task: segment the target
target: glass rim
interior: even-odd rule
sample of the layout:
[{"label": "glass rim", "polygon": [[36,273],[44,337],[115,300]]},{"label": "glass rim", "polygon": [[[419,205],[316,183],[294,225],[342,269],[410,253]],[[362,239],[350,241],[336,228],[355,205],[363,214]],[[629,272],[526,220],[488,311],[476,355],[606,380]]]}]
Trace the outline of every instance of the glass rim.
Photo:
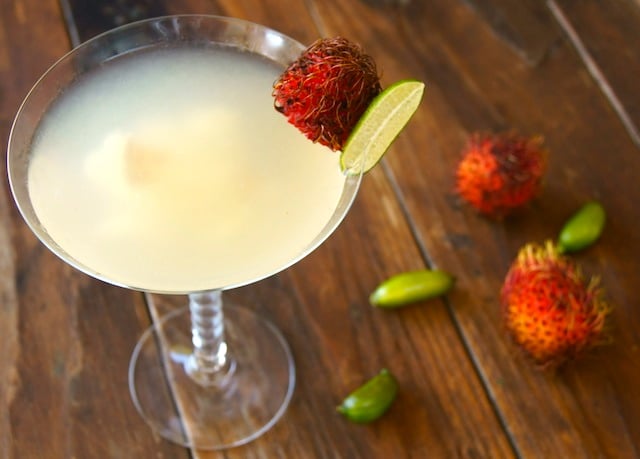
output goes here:
[{"label": "glass rim", "polygon": [[[280,267],[262,275],[228,285],[190,290],[175,290],[151,289],[121,281],[96,271],[71,255],[51,237],[37,215],[29,197],[26,173],[21,174],[17,173],[15,164],[21,160],[28,159],[31,141],[42,116],[46,112],[48,105],[43,106],[39,118],[29,136],[29,142],[22,148],[14,144],[17,131],[25,112],[33,102],[34,95],[49,79],[54,72],[71,61],[85,50],[89,50],[97,44],[136,29],[143,30],[150,25],[164,23],[176,26],[176,22],[193,21],[205,21],[238,25],[247,31],[253,30],[279,38],[297,56],[305,49],[304,45],[289,36],[270,27],[243,19],[218,15],[204,14],[176,14],[145,19],[122,25],[101,33],[77,45],[56,60],[33,84],[22,101],[13,120],[8,138],[6,163],[9,185],[13,198],[22,217],[34,235],[52,252],[61,260],[87,275],[112,285],[151,293],[174,294],[184,294],[215,289],[225,290],[251,284],[276,274],[290,267],[312,252],[330,236],[344,219],[355,199],[363,176],[363,171],[347,173],[339,204],[331,218],[312,240],[298,254]],[[101,62],[142,48],[138,46],[119,51]],[[278,62],[275,58],[245,46],[246,51],[251,51]],[[77,73],[61,87],[59,93],[82,73]],[[156,40],[148,46],[156,46],[164,42]],[[181,41],[167,39],[166,43],[178,43]],[[221,41],[209,40],[209,43],[225,44]],[[28,166],[21,166],[26,170]]]}]

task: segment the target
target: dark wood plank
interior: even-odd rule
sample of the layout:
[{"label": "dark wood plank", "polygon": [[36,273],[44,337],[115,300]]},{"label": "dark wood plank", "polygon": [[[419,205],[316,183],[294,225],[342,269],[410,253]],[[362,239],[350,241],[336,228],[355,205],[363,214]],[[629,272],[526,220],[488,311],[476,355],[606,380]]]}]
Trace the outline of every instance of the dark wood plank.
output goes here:
[{"label": "dark wood plank", "polygon": [[590,1],[554,1],[549,1],[549,7],[567,36],[580,56],[589,72],[610,102],[636,145],[640,148],[640,94],[637,81],[640,74],[640,57],[636,51],[640,42],[640,5],[635,0],[622,0],[610,3]]},{"label": "dark wood plank", "polygon": [[134,21],[166,14],[164,3],[151,0],[128,0],[113,2],[106,2],[102,0],[89,0],[85,1],[67,0],[62,0],[62,4],[68,8],[69,18],[75,27],[78,40],[84,41],[107,30]]},{"label": "dark wood plank", "polygon": [[[640,238],[632,229],[640,215],[634,205],[638,198],[639,155],[607,102],[566,39],[537,67],[525,66],[513,58],[513,51],[468,3],[444,1],[414,2],[387,8],[389,21],[375,21],[376,12],[355,2],[316,2],[330,35],[348,29],[382,64],[388,82],[408,75],[426,80],[430,84],[423,106],[386,161],[401,193],[427,259],[459,276],[457,287],[449,297],[453,313],[520,457],[637,457],[639,402],[636,389],[640,368],[633,356],[638,347],[638,316],[634,313],[633,286],[639,267]],[[554,377],[539,372],[516,354],[501,329],[497,297],[503,277],[518,248],[526,242],[554,238],[563,221],[585,200],[594,198],[602,200],[610,215],[610,223],[600,244],[578,257],[587,272],[600,275],[617,309],[612,321],[616,330],[615,344],[596,353],[591,358]],[[528,211],[500,223],[481,218],[455,198],[453,177],[460,151],[470,131],[516,129],[525,134],[544,134],[552,153],[545,191]]]},{"label": "dark wood plank", "polygon": [[524,0],[517,2],[511,0],[466,0],[482,17],[484,21],[489,24],[496,34],[507,43],[520,55],[523,60],[531,65],[538,65],[551,50],[560,35],[560,29],[553,27],[553,17],[546,7],[545,2],[538,0]]},{"label": "dark wood plank", "polygon": [[[141,421],[130,400],[127,382],[128,361],[136,339],[149,321],[142,295],[107,286],[79,273],[63,263],[40,244],[24,224],[13,203],[5,180],[0,190],[0,295],[2,299],[0,313],[0,458],[123,457],[187,457],[187,451],[157,439]],[[44,70],[70,48],[57,1],[2,1],[0,5],[0,142],[6,145],[12,119],[24,95]],[[0,168],[6,178],[5,161]]]},{"label": "dark wood plank", "polygon": [[[219,0],[214,2],[206,0],[183,0],[177,1],[161,0],[157,1],[149,0],[125,0],[117,2],[110,2],[103,0],[62,0],[68,7],[70,15],[76,29],[79,40],[84,41],[96,35],[112,28],[135,20],[171,14],[204,14],[223,15],[257,21],[266,26],[274,27],[282,23],[282,17],[299,17],[301,21],[290,21],[286,26],[286,30],[278,29],[282,32],[295,37],[303,37],[311,32],[307,27],[310,19],[308,8],[300,4],[290,6],[283,3],[257,0]],[[311,37],[316,37],[311,33]]]}]

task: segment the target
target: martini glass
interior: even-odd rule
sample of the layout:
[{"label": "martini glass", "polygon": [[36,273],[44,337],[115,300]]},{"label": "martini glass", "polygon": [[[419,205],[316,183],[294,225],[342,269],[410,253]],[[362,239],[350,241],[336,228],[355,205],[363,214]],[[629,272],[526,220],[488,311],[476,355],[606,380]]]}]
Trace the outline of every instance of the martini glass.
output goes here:
[{"label": "martini glass", "polygon": [[[238,19],[215,16],[183,15],[157,18],[126,25],[93,38],[65,55],[40,78],[19,108],[10,136],[7,157],[10,187],[23,218],[41,242],[66,263],[91,276],[114,285],[150,293],[186,295],[185,306],[159,319],[143,334],[133,352],[129,370],[130,390],[135,406],[154,431],[173,442],[198,449],[217,450],[245,444],[269,430],[286,411],[296,382],[292,353],[280,332],[251,308],[227,304],[223,310],[222,291],[259,281],[288,267],[311,252],[333,232],[350,209],[363,174],[356,170],[340,173],[337,155],[308,141],[273,110],[270,93],[275,76],[305,48],[297,41],[266,27]],[[210,95],[205,81],[216,82],[230,72],[230,81],[243,80],[240,90],[224,88]],[[255,62],[273,72],[257,79],[241,80],[259,74]],[[283,126],[296,132],[275,134]],[[194,150],[193,156],[184,156],[184,151]]]}]

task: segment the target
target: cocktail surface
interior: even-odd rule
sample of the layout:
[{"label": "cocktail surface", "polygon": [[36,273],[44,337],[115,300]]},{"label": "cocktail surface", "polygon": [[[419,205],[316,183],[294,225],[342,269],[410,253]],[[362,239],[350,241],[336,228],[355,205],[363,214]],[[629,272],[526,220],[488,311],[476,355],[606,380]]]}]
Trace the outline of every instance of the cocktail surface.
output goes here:
[{"label": "cocktail surface", "polygon": [[147,50],[115,59],[81,77],[62,93],[43,117],[33,142],[28,179],[29,192],[36,214],[51,237],[73,258],[103,279],[135,288],[178,293],[244,284],[278,271],[300,256],[332,217],[345,186],[345,178],[340,172],[337,155],[305,138],[272,108],[271,87],[282,67],[257,55],[228,48],[193,48],[182,46]]}]

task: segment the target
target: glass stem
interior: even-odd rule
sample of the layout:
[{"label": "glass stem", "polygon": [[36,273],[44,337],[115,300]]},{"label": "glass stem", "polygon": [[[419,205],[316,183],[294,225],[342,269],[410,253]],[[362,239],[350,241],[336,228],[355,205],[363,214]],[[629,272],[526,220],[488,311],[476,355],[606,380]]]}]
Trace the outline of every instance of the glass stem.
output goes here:
[{"label": "glass stem", "polygon": [[227,347],[224,337],[224,322],[223,305],[220,290],[207,291],[189,294],[189,306],[191,315],[193,352],[186,362],[186,371],[192,379],[202,385],[221,385],[232,369],[227,352]]}]

